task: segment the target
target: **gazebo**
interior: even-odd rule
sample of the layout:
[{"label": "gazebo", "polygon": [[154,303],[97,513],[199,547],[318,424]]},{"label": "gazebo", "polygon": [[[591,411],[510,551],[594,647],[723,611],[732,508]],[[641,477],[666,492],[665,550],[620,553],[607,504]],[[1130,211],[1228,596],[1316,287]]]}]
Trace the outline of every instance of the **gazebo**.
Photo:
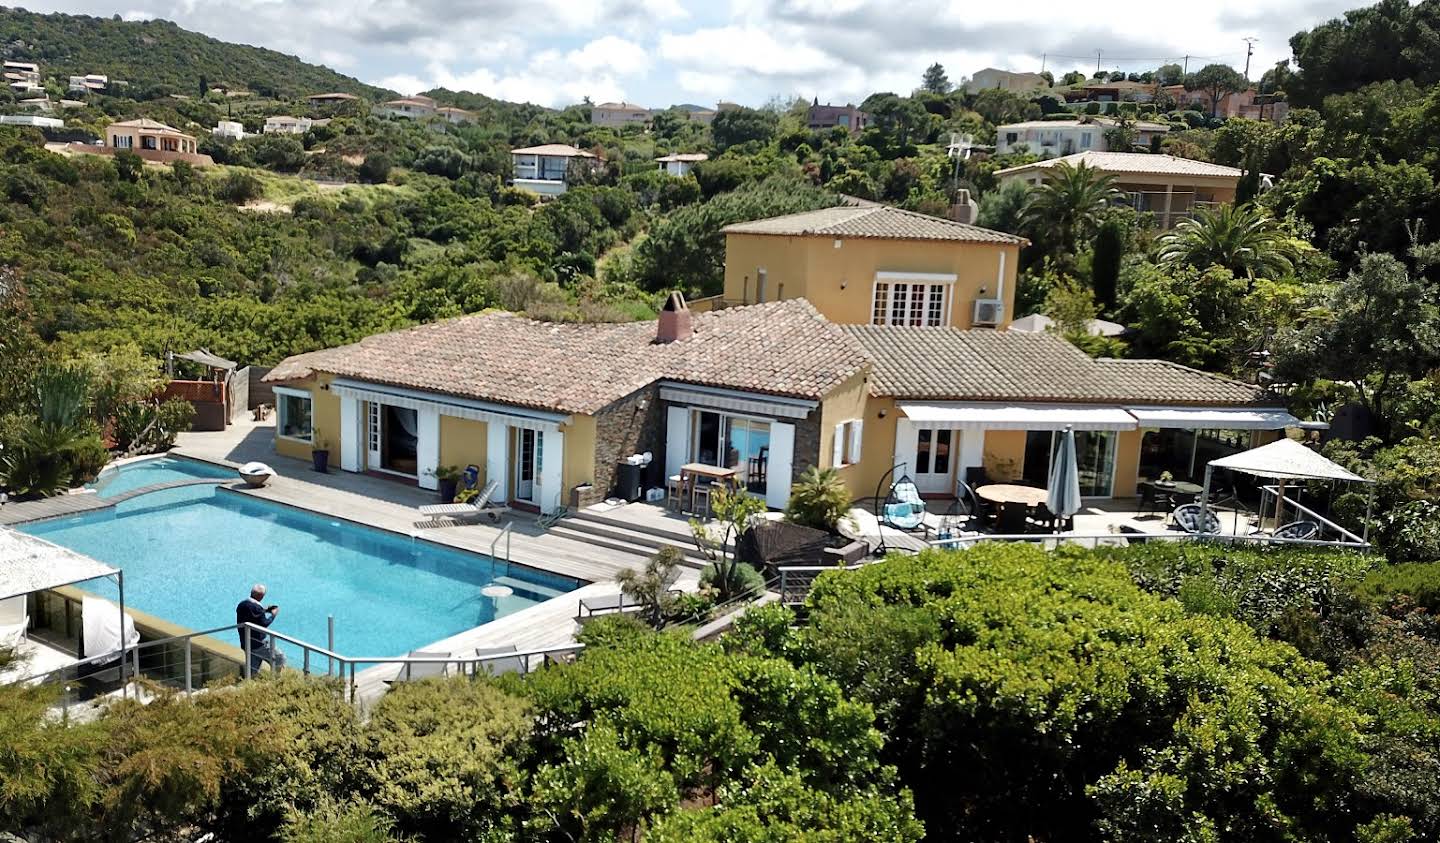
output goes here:
[{"label": "gazebo", "polygon": [[[119,682],[123,693],[126,686],[125,629],[125,609],[123,571],[43,539],[0,526],[0,600],[26,597],[31,593],[101,578],[113,578],[117,585],[120,635]],[[89,659],[104,654],[85,653]]]},{"label": "gazebo", "polygon": [[1208,512],[1209,496],[1214,468],[1220,468],[1276,481],[1279,487],[1276,493],[1275,519],[1278,525],[1285,498],[1284,494],[1285,486],[1291,481],[1338,481],[1371,484],[1361,536],[1357,537],[1332,523],[1337,530],[1367,543],[1375,490],[1374,482],[1360,476],[1296,441],[1286,437],[1268,444],[1210,462],[1206,467],[1200,501],[1201,509]]}]

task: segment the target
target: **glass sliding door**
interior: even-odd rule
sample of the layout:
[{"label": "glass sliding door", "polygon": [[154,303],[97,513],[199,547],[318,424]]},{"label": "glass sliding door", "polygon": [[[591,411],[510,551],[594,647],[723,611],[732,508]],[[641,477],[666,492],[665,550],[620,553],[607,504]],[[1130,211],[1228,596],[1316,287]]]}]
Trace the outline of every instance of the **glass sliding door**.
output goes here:
[{"label": "glass sliding door", "polygon": [[[1080,491],[1083,497],[1112,497],[1117,437],[1115,431],[1075,430],[1076,452]],[[1026,434],[1025,462],[1022,474],[1025,480],[1037,486],[1048,487],[1052,461],[1060,440],[1059,433],[1055,431],[1031,431]]]},{"label": "glass sliding door", "polygon": [[764,493],[768,479],[769,463],[770,422],[716,412],[695,410],[692,417],[692,440],[690,452],[690,461],[702,464],[735,469],[738,480],[751,492]]}]

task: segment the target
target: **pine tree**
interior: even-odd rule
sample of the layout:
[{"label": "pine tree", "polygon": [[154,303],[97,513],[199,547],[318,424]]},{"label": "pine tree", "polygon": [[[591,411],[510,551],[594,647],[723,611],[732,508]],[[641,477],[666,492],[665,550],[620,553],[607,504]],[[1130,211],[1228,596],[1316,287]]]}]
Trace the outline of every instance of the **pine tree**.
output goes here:
[{"label": "pine tree", "polygon": [[927,68],[922,78],[922,89],[928,92],[938,94],[946,94],[951,90],[952,86],[942,65],[937,62]]}]

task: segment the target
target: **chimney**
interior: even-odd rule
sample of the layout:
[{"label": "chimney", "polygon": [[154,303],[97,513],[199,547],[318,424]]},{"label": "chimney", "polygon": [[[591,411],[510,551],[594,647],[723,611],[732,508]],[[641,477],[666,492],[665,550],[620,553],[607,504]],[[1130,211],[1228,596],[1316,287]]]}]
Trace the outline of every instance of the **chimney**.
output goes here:
[{"label": "chimney", "polygon": [[692,332],[691,313],[682,293],[677,291],[670,294],[660,312],[656,339],[656,343],[669,343],[689,336]]},{"label": "chimney", "polygon": [[958,223],[973,224],[978,215],[978,204],[971,198],[968,189],[959,189],[950,210],[950,218]]}]

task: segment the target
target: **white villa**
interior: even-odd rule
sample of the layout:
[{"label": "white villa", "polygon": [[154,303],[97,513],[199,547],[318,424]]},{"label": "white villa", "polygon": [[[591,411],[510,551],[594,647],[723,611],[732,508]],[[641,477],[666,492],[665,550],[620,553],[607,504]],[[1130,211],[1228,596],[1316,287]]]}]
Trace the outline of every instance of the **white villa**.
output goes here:
[{"label": "white villa", "polygon": [[298,117],[286,115],[275,115],[267,118],[262,129],[263,134],[281,134],[302,135],[311,129],[314,123],[310,118]]},{"label": "white villa", "polygon": [[704,153],[674,153],[654,159],[659,165],[659,170],[675,177],[683,177],[688,175],[695,165],[708,159],[708,155]]},{"label": "white villa", "polygon": [[[1126,152],[1131,151],[1126,149],[1109,150],[1104,133],[1116,125],[1116,121],[1109,118],[1097,117],[1082,119],[1027,121],[999,126],[996,130],[996,154],[1007,154],[1019,151],[1021,145],[1029,152],[1043,158],[1057,157],[1088,151],[1103,152],[1107,151]],[[1169,125],[1153,122],[1135,121],[1136,145],[1148,146],[1153,138],[1169,132]]]},{"label": "white villa", "polygon": [[543,196],[557,196],[566,193],[569,167],[572,161],[579,160],[595,163],[599,160],[596,155],[565,144],[547,144],[538,146],[511,150],[514,173],[512,181],[513,186],[525,189]]}]

